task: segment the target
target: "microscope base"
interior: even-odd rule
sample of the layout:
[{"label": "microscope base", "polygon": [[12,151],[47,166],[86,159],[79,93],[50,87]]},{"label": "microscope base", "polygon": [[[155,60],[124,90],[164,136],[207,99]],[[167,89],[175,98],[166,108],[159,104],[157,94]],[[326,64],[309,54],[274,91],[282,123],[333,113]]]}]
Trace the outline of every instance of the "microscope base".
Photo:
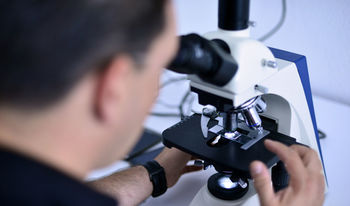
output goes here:
[{"label": "microscope base", "polygon": [[[210,193],[206,184],[200,189],[190,204],[190,206],[214,206],[212,205],[219,206],[255,206],[259,205],[259,202],[258,197],[255,190],[253,186],[249,188],[248,192],[241,198],[237,200],[231,201],[230,201],[219,199],[215,197]],[[253,185],[253,181],[249,181],[249,184]]]}]

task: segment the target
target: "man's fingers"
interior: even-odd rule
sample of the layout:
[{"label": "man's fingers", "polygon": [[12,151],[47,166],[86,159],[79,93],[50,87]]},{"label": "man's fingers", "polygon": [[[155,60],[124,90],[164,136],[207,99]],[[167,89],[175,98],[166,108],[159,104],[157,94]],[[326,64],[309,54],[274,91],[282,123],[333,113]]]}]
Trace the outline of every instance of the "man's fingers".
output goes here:
[{"label": "man's fingers", "polygon": [[290,147],[290,148],[296,151],[302,159],[305,157],[310,150],[311,149],[305,146],[299,145],[293,145],[291,146]]},{"label": "man's fingers", "polygon": [[182,174],[186,174],[187,173],[199,171],[203,169],[203,167],[201,166],[187,166],[182,170]]},{"label": "man's fingers", "polygon": [[294,150],[299,154],[301,154],[303,162],[307,169],[312,172],[318,172],[322,170],[322,165],[320,160],[316,151],[306,147],[297,145],[290,146],[292,147],[290,148]]},{"label": "man's fingers", "polygon": [[316,201],[323,202],[323,195],[325,187],[325,181],[324,177],[322,164],[316,151],[312,149],[302,146],[296,145],[292,145],[291,149],[295,150],[300,154],[302,154],[302,158],[307,170],[308,176],[306,180],[306,190],[309,192],[307,193],[311,196],[308,198],[315,197],[316,197]]},{"label": "man's fingers", "polygon": [[254,185],[257,192],[259,196],[260,204],[261,206],[274,205],[273,202],[276,201],[275,194],[272,185],[271,180],[268,169],[266,167],[262,162],[258,161],[255,161],[251,163],[250,168],[250,173],[254,180]]},{"label": "man's fingers", "polygon": [[305,183],[306,169],[300,156],[299,155],[298,151],[296,151],[278,142],[270,140],[265,140],[265,145],[268,150],[276,154],[284,163],[289,174],[290,178],[290,183],[292,187],[296,190],[300,190],[301,188],[304,184]]}]

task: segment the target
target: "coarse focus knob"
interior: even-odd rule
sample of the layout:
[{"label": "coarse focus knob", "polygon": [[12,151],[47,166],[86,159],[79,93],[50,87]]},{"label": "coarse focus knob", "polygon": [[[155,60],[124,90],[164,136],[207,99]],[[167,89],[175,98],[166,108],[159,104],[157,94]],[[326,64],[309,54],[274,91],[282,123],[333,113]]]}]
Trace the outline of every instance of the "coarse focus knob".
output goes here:
[{"label": "coarse focus knob", "polygon": [[277,192],[287,187],[289,183],[289,175],[283,163],[283,162],[279,161],[272,169],[272,181],[275,192]]}]

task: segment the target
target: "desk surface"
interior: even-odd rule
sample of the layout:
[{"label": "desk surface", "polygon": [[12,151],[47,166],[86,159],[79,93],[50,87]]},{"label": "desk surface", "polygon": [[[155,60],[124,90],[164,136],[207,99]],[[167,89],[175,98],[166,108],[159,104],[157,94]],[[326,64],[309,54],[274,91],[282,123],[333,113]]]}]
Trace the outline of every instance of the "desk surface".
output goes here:
[{"label": "desk surface", "polygon": [[[350,178],[348,172],[350,169],[349,161],[350,155],[350,136],[347,130],[350,126],[348,121],[350,116],[350,107],[318,97],[314,97],[314,103],[318,127],[327,134],[327,137],[321,141],[321,145],[329,184],[329,190],[326,196],[325,206],[341,206],[349,205],[350,200],[350,196],[348,193],[349,188],[346,186],[350,185]],[[188,205],[197,192],[206,182],[209,177],[216,172],[212,169],[209,170],[185,175],[181,178],[177,185],[169,189],[165,195],[157,198],[149,198],[146,202],[141,205],[145,206],[152,205],[152,206],[171,205]],[[168,118],[168,121],[154,117],[150,117],[146,122],[146,126],[160,132],[179,120],[176,118]]]}]

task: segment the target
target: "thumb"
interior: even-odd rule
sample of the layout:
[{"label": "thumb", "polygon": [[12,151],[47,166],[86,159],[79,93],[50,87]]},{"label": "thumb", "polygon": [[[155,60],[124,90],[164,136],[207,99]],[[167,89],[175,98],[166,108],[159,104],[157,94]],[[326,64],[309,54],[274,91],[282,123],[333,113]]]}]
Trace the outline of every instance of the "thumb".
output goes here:
[{"label": "thumb", "polygon": [[269,172],[267,168],[262,162],[258,161],[255,161],[251,163],[250,167],[250,171],[251,175],[254,180],[254,186],[258,194],[260,202],[260,205],[263,206],[274,205],[275,199],[275,193],[274,193]]}]

